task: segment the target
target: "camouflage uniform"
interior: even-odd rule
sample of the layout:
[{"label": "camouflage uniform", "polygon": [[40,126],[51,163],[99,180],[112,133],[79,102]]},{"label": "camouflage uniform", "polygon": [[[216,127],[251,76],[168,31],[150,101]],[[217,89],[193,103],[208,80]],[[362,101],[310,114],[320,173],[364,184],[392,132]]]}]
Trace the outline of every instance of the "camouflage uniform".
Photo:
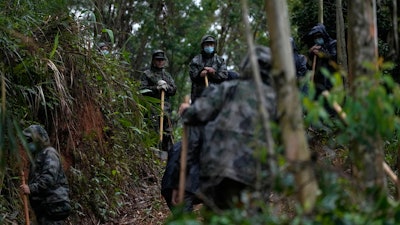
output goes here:
[{"label": "camouflage uniform", "polygon": [[294,39],[291,36],[290,41],[292,47],[296,73],[298,84],[302,93],[304,94],[308,94],[308,86],[307,82],[305,82],[306,75],[308,71],[307,64],[307,59],[305,55],[300,54]]},{"label": "camouflage uniform", "polygon": [[[257,94],[254,90],[255,86],[253,79],[246,79],[251,76],[251,72],[246,72],[250,63],[247,60],[242,67],[243,74],[241,80],[236,80],[224,82],[219,85],[211,86],[204,91],[201,97],[196,100],[191,106],[184,111],[182,116],[184,124],[205,124],[204,137],[204,143],[200,155],[200,193],[212,200],[214,205],[222,209],[231,207],[231,199],[239,194],[241,190],[247,187],[253,187],[256,182],[259,167],[261,162],[253,156],[257,150],[265,149],[266,144],[264,132],[261,122],[261,118],[258,109],[259,104],[257,98]],[[269,48],[263,47],[258,47],[258,50],[266,52],[267,59],[259,60],[261,73],[265,82],[263,96],[268,104],[267,109],[271,117],[274,118],[276,113],[276,94],[272,87],[266,84],[270,81],[269,73],[270,59]],[[261,165],[262,168],[266,169],[266,165]],[[262,60],[267,62],[261,63]]]},{"label": "camouflage uniform", "polygon": [[49,210],[61,211],[69,213],[71,209],[70,207],[69,190],[67,179],[62,167],[59,154],[57,152],[54,148],[50,146],[49,139],[46,131],[41,126],[33,125],[24,130],[24,135],[27,137],[29,144],[33,144],[36,146],[37,152],[33,152],[34,162],[30,167],[30,171],[28,179],[28,184],[30,192],[29,198],[30,200],[30,204],[35,213],[39,225],[60,225],[64,224],[63,220],[56,219],[49,216]]},{"label": "camouflage uniform", "polygon": [[177,89],[174,80],[169,72],[168,72],[163,68],[157,68],[152,65],[150,69],[145,71],[141,77],[141,89],[148,89],[149,91],[150,92],[145,92],[144,95],[153,97],[159,99],[161,98],[161,91],[157,89],[157,83],[159,80],[163,80],[167,82],[168,86],[167,90],[165,92],[165,99],[166,107],[167,105],[169,110],[170,108],[169,97],[175,95]]},{"label": "camouflage uniform", "polygon": [[[315,95],[315,99],[319,98],[322,92],[329,90],[333,87],[333,83],[331,81],[332,77],[327,76],[324,75],[323,70],[324,69],[328,70],[331,76],[337,71],[337,41],[329,36],[324,25],[322,24],[318,24],[312,28],[305,38],[307,44],[310,49],[315,45],[322,47],[319,50],[319,54],[315,54],[310,50],[308,56],[311,62],[308,66],[312,67],[311,65],[313,62],[314,57],[316,57],[315,69],[314,73],[313,82],[315,86],[316,91]],[[331,116],[336,115],[335,111],[324,98],[324,107]],[[315,43],[317,38],[315,37],[320,37],[323,39],[323,43]]]},{"label": "camouflage uniform", "polygon": [[206,42],[211,39],[213,39],[216,47],[216,40],[210,35],[205,35],[202,39],[201,43],[202,47],[201,54],[195,56],[192,60],[190,64],[190,77],[192,82],[191,99],[193,103],[197,97],[199,97],[206,86],[205,82],[205,78],[200,76],[201,71],[206,67],[212,67],[216,70],[215,74],[211,74],[207,75],[209,84],[216,84],[228,79],[228,74],[226,64],[223,58],[214,53],[208,54],[204,52],[203,45]]},{"label": "camouflage uniform", "polygon": [[[316,95],[318,96],[325,90],[329,90],[333,87],[329,77],[324,76],[320,68],[326,68],[332,74],[337,71],[334,65],[337,60],[337,41],[329,36],[323,24],[319,24],[314,26],[306,36],[306,41],[309,48],[316,44],[314,41],[314,36],[318,34],[323,38],[324,42],[321,46],[320,52],[323,54],[316,55],[316,64],[314,77],[314,81],[316,89]],[[312,61],[314,57],[314,53],[309,51],[309,59]]]},{"label": "camouflage uniform", "polygon": [[[158,68],[154,65],[153,60],[160,55],[166,60],[164,52],[160,50],[158,50],[153,53],[152,58],[151,68],[143,73],[141,77],[141,90],[147,90],[142,94],[144,95],[159,99],[161,99],[161,90],[157,90],[158,81],[163,80],[167,83],[167,89],[165,90],[164,107],[164,117],[163,124],[164,132],[162,146],[162,150],[167,151],[171,148],[173,144],[172,137],[172,125],[170,119],[171,110],[170,97],[175,95],[177,89],[174,80],[169,72],[168,72],[163,68]],[[154,130],[159,131],[159,119],[153,119],[155,118],[159,118],[159,108],[154,108],[151,113],[151,117]]]},{"label": "camouflage uniform", "polygon": [[[200,45],[201,47],[201,53],[195,56],[190,63],[190,77],[192,82],[191,93],[191,100],[193,104],[199,96],[200,97],[202,93],[206,88],[205,77],[201,77],[201,72],[207,67],[211,67],[215,70],[215,74],[209,73],[207,75],[209,87],[222,82],[228,80],[228,73],[225,61],[222,57],[217,55],[215,52],[217,45],[216,39],[210,35],[206,35],[202,37]],[[193,205],[199,202],[197,198],[195,198],[194,194],[197,190],[199,186],[199,153],[202,147],[204,137],[204,125],[192,124],[190,125],[188,133],[189,139],[188,148],[191,154],[189,154],[187,159],[189,167],[186,182],[185,209],[186,211],[190,211],[193,209]],[[214,43],[214,51],[208,54],[204,49],[207,42]]]}]

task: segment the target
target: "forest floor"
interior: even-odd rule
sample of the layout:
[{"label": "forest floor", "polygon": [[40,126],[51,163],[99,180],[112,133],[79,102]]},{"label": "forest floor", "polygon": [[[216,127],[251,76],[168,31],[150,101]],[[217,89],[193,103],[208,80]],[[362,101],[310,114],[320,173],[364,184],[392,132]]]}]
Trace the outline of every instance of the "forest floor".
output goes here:
[{"label": "forest floor", "polygon": [[[164,170],[163,163],[159,166],[159,171],[155,171],[155,173],[149,177],[141,178],[141,181],[139,185],[132,186],[129,191],[125,191],[125,195],[121,201],[121,206],[118,211],[116,217],[107,221],[100,221],[92,215],[90,215],[86,218],[82,219],[81,224],[123,225],[160,225],[165,224],[167,219],[172,214],[161,194],[161,181]],[[66,224],[76,225],[72,223],[68,223]]]},{"label": "forest floor", "polygon": [[[162,177],[165,167],[165,162],[163,162],[155,172],[146,178],[140,178],[140,184],[129,188],[126,192],[121,202],[121,206],[116,214],[119,215],[107,221],[101,221],[93,215],[79,216],[81,220],[80,224],[89,224],[122,225],[126,224],[133,225],[160,225],[165,224],[168,219],[171,215],[171,212],[161,194],[161,183]],[[313,134],[313,138],[309,142],[312,154],[320,161],[324,161],[324,159],[329,159],[330,163],[335,164],[336,150],[327,149],[323,140],[318,134]],[[71,221],[66,224],[75,225]],[[341,161],[336,163],[340,165]]]},{"label": "forest floor", "polygon": [[[165,224],[166,221],[171,214],[171,213],[161,194],[160,186],[161,188],[162,170],[160,176],[155,179],[153,183],[149,183],[145,184],[141,187],[129,194],[127,201],[124,207],[124,214],[117,220],[106,224],[129,224],[154,225]],[[317,133],[311,140],[310,138],[309,142],[311,151],[314,156],[320,162],[324,162],[329,161],[332,166],[339,166],[343,163],[340,156],[340,149],[326,149],[328,148],[323,142],[324,138],[321,138]]]},{"label": "forest floor", "polygon": [[146,225],[157,225],[164,224],[171,213],[164,200],[160,193],[161,193],[160,187],[159,183],[155,182],[152,184],[147,184],[134,191],[127,196],[124,208],[124,212],[120,214],[123,215],[117,220],[107,224],[113,224]]},{"label": "forest floor", "polygon": [[[122,224],[159,225],[166,222],[171,213],[161,194],[160,186],[161,188],[162,171],[160,171],[160,176],[154,179],[153,182],[149,182],[141,187],[137,188],[130,193],[129,192],[123,209],[123,213],[120,212],[121,218],[105,224],[109,225]],[[319,134],[314,134],[315,136],[309,140],[310,148],[312,153],[319,163],[324,163],[328,162],[333,166],[337,166],[339,167],[344,164],[340,155],[341,149],[329,149],[324,142],[324,138],[319,136]]]}]

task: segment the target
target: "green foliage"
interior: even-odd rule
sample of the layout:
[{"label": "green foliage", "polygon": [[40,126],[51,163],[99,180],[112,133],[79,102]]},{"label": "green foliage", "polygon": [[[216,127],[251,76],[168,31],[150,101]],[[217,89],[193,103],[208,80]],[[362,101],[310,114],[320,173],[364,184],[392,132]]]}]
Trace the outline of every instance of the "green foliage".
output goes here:
[{"label": "green foliage", "polygon": [[[70,181],[75,215],[71,221],[78,223],[84,218],[92,215],[104,223],[116,217],[128,193],[142,182],[143,177],[158,176],[164,165],[155,159],[148,148],[158,142],[157,134],[144,119],[159,102],[142,96],[138,91],[138,76],[149,66],[151,51],[161,48],[166,51],[169,61],[167,69],[173,76],[178,87],[177,95],[172,98],[175,141],[181,140],[182,128],[176,111],[184,96],[191,92],[188,65],[193,56],[200,52],[200,39],[205,34],[214,34],[218,39],[218,51],[226,60],[229,68],[236,70],[247,49],[244,37],[240,2],[231,0],[223,1],[204,0],[198,5],[192,0],[170,1],[64,1],[27,0],[23,1],[0,1],[0,42],[1,54],[0,74],[5,81],[6,99],[1,99],[2,103],[6,102],[6,110],[1,110],[0,137],[1,182],[0,214],[6,216],[0,218],[0,224],[16,222],[22,224],[22,215],[9,213],[22,211],[17,189],[19,182],[17,165],[12,164],[19,141],[24,142],[18,127],[39,122],[54,130],[52,137],[68,163],[72,164],[67,172]],[[330,146],[346,146],[352,140],[365,141],[365,136],[374,135],[385,140],[385,158],[392,166],[397,159],[399,121],[398,116],[399,88],[390,75],[385,73],[370,79],[358,79],[356,95],[350,97],[341,87],[341,77],[336,73],[332,82],[336,84],[328,101],[341,103],[348,116],[348,127],[330,118],[323,107],[323,98],[314,101],[315,91],[311,85],[310,95],[302,99],[307,112],[306,125],[318,123],[325,129],[321,142]],[[237,209],[217,215],[206,211],[200,212],[205,224],[397,224],[400,219],[398,203],[383,197],[372,207],[364,207],[360,202],[365,193],[358,193],[351,181],[332,168],[321,168],[314,164],[321,192],[316,210],[310,215],[305,215],[295,201],[280,202],[281,212],[276,212],[274,204],[260,204],[260,213],[253,214],[245,209]],[[315,1],[294,0],[289,3],[293,35],[299,41],[317,21],[317,11]],[[262,0],[249,2],[253,34],[256,43],[268,45],[269,39]],[[379,28],[379,53],[384,56],[389,54],[390,47],[385,41],[391,27],[387,1],[382,1],[378,12]],[[295,194],[294,177],[283,172],[275,180],[274,191],[284,198]],[[324,1],[324,18],[329,34],[335,36],[335,5],[332,1]],[[83,124],[78,109],[98,106],[99,117],[92,116],[91,124],[102,121],[97,130]],[[166,224],[203,224],[196,214],[177,214],[170,218]],[[95,46],[100,40],[113,43],[112,55],[100,55]],[[346,147],[341,156],[344,162],[349,156]],[[285,166],[285,157],[279,156],[279,165]],[[160,206],[160,200],[151,205],[157,210]],[[76,14],[75,18],[70,17],[69,12]],[[279,151],[283,153],[282,147],[278,145]]]},{"label": "green foliage", "polygon": [[[240,62],[247,51],[247,47],[243,32],[243,28],[240,2],[231,0],[221,2],[209,1],[200,1],[198,5],[192,0],[170,1],[141,1],[130,4],[123,1],[116,4],[114,0],[106,1],[93,1],[89,3],[79,3],[75,5],[81,5],[85,11],[81,21],[86,24],[91,34],[96,32],[100,26],[101,30],[108,29],[114,33],[116,50],[123,56],[125,61],[131,66],[132,76],[137,80],[142,72],[149,67],[151,52],[157,49],[162,49],[166,52],[169,62],[167,69],[174,78],[178,88],[177,94],[171,98],[172,108],[176,112],[185,95],[190,93],[190,81],[188,67],[190,61],[196,54],[200,53],[200,41],[202,36],[206,34],[215,35],[218,39],[218,53],[224,56],[229,68],[238,71]],[[251,22],[254,29],[254,38],[258,44],[269,44],[269,38],[266,29],[266,19],[262,0],[251,1],[250,13],[252,18],[257,18]],[[93,36],[94,40],[110,40],[102,34],[101,37]],[[99,5],[113,5],[113,7],[95,7]],[[132,10],[129,16],[124,15],[128,9]],[[174,122],[178,118],[175,112]]]},{"label": "green foliage", "polygon": [[400,96],[398,90],[398,84],[394,82],[390,76],[382,76],[382,74],[377,74],[375,79],[371,79],[367,77],[362,77],[356,82],[357,90],[354,96],[347,96],[344,108],[348,116],[348,126],[345,133],[339,136],[339,140],[345,143],[353,139],[357,140],[359,142],[364,142],[366,141],[364,137],[379,137],[385,140],[395,140],[398,132],[398,128],[400,128],[399,119],[397,116],[397,106],[400,100]]},{"label": "green foliage", "polygon": [[[248,210],[250,206],[228,210],[218,214],[212,213],[203,208],[200,210],[199,215],[193,214],[184,214],[176,213],[170,217],[166,224],[171,225],[202,224],[224,225],[227,224],[259,225],[270,224],[275,225],[289,224],[326,225],[349,224],[396,224],[400,221],[399,204],[386,196],[381,196],[378,202],[372,207],[366,207],[356,199],[362,196],[362,195],[352,181],[343,176],[332,168],[326,167],[316,170],[320,191],[316,207],[312,213],[308,214],[303,213],[302,208],[296,204],[295,200],[283,201],[276,200],[266,201],[258,205],[259,210],[255,213]],[[280,189],[273,192],[275,196],[282,192]],[[284,195],[282,197],[291,199]],[[285,184],[281,187],[285,188]],[[197,219],[201,216],[201,220]]]},{"label": "green foliage", "polygon": [[[48,3],[43,3],[44,10],[30,11],[30,2],[25,0],[26,4],[10,5],[2,9],[6,16],[0,16],[1,32],[0,42],[1,54],[4,60],[0,68],[5,88],[1,88],[8,98],[1,101],[12,114],[5,114],[5,109],[0,110],[5,122],[0,123],[1,185],[1,212],[3,221],[23,223],[21,214],[12,215],[7,212],[22,212],[18,189],[20,180],[13,177],[20,172],[19,165],[10,163],[16,152],[18,141],[22,136],[17,128],[32,123],[42,123],[47,127],[52,141],[63,154],[66,163],[74,162],[67,170],[75,215],[71,217],[71,221],[82,221],[82,216],[93,215],[101,221],[110,220],[118,214],[118,209],[123,206],[123,199],[140,180],[140,176],[155,173],[158,162],[153,162],[152,155],[145,149],[154,142],[149,137],[149,129],[142,119],[149,104],[137,91],[138,83],[130,78],[130,70],[117,54],[103,56],[95,49],[86,48],[86,31],[80,36],[78,32],[79,27],[66,13],[66,5],[58,5],[54,8]],[[86,109],[94,123],[83,124],[85,115],[76,115],[82,108]],[[22,21],[19,17],[21,12],[26,12]],[[105,29],[106,33],[112,38],[112,31]],[[144,159],[152,163],[143,164]],[[47,14],[48,10],[55,15]],[[53,1],[58,4],[62,1]],[[105,118],[105,124],[101,123]]]},{"label": "green foliage", "polygon": [[[22,224],[21,218],[16,215],[11,215],[8,219],[8,214],[16,209],[22,212],[22,207],[19,196],[18,187],[15,183],[18,182],[19,184],[22,182],[21,171],[24,171],[24,162],[20,154],[27,155],[30,159],[30,154],[23,149],[27,149],[27,143],[17,120],[5,109],[5,103],[0,110],[0,187],[0,193],[2,193],[2,197],[0,199],[0,214],[5,215],[0,219],[0,223],[11,223],[11,221],[18,221]],[[5,89],[2,89],[2,93],[4,93]],[[4,77],[1,81],[4,82]]]},{"label": "green foliage", "polygon": [[[318,1],[312,0],[291,0],[289,6],[290,16],[290,20],[293,31],[292,36],[299,40],[304,40],[301,42],[299,42],[298,49],[304,49],[305,47],[304,37],[310,30],[314,26],[318,23]],[[324,24],[328,33],[332,38],[336,39],[336,0],[323,0],[324,13],[323,14]],[[347,7],[346,0],[344,0],[342,4],[343,4],[343,13],[346,17],[346,13]]]}]

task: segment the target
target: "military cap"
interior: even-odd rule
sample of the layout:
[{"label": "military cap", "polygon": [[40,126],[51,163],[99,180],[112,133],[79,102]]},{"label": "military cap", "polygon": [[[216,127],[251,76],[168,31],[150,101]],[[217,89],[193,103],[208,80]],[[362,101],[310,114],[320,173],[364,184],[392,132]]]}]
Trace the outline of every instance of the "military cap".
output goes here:
[{"label": "military cap", "polygon": [[152,56],[153,59],[165,59],[165,55],[164,51],[160,50],[156,50],[156,52],[155,50]]}]

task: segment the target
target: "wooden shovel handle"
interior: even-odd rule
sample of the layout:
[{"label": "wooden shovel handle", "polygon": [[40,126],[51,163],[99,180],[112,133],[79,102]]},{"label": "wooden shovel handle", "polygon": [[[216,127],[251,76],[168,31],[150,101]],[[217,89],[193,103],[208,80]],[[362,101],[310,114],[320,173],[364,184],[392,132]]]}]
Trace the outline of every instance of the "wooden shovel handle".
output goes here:
[{"label": "wooden shovel handle", "polygon": [[[26,225],[30,225],[29,213],[28,204],[27,195],[25,194],[23,194],[22,199],[23,197],[24,211]],[[25,175],[23,170],[22,169],[21,174],[22,185],[26,185],[25,179]]]},{"label": "wooden shovel handle", "polygon": [[164,104],[165,98],[165,91],[163,90],[161,90],[161,111],[160,120],[159,131],[160,139],[160,143],[162,143],[163,139],[163,131],[164,115],[164,106],[165,102]]},{"label": "wooden shovel handle", "polygon": [[[178,199],[179,203],[183,203],[184,199],[185,188],[186,178],[186,169],[187,161],[188,141],[188,127],[185,125],[183,125],[182,143],[181,154],[180,167],[180,171],[179,186]],[[185,99],[184,101],[185,103],[189,103],[189,97],[185,95]]]}]

